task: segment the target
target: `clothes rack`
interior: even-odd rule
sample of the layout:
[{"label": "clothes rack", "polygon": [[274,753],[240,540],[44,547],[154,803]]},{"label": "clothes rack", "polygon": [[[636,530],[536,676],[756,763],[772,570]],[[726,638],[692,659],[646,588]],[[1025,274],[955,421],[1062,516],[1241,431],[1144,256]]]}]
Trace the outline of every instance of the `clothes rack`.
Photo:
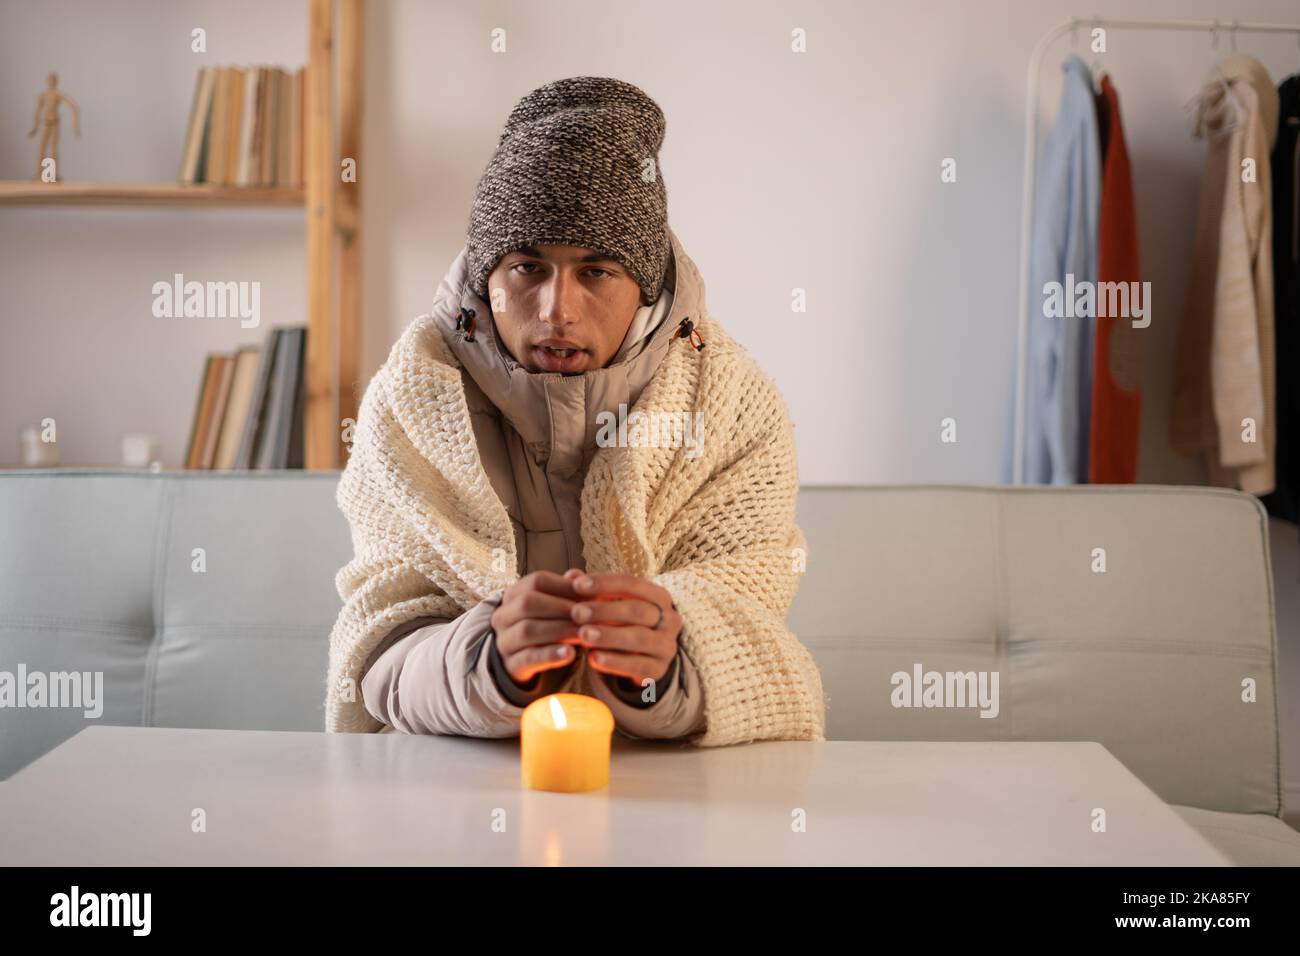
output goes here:
[{"label": "clothes rack", "polygon": [[1024,484],[1027,352],[1030,253],[1035,200],[1039,124],[1038,119],[1039,75],[1043,58],[1053,41],[1080,28],[1206,32],[1214,35],[1227,34],[1234,37],[1238,33],[1293,33],[1300,41],[1300,25],[1275,24],[1212,20],[1181,20],[1093,18],[1073,17],[1045,33],[1035,45],[1029,61],[1025,110],[1024,170],[1022,195],[1021,236],[1019,255],[1018,317],[1016,361],[1016,392],[1014,416],[1013,480],[1016,485]]}]

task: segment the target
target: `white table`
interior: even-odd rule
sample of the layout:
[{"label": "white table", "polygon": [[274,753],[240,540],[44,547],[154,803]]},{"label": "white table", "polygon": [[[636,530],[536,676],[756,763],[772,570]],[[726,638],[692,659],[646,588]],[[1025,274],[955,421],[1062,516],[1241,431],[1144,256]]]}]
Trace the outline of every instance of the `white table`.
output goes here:
[{"label": "white table", "polygon": [[[521,790],[518,740],[94,726],[0,783],[0,865],[453,864],[754,864],[1229,865],[1226,859],[1096,742],[767,742],[705,750],[674,742],[636,742],[615,737],[609,788],[579,795]],[[1107,832],[1091,829],[1096,806],[1107,811]],[[206,833],[192,829],[196,807],[205,813]],[[807,829],[795,832],[800,810]]]}]

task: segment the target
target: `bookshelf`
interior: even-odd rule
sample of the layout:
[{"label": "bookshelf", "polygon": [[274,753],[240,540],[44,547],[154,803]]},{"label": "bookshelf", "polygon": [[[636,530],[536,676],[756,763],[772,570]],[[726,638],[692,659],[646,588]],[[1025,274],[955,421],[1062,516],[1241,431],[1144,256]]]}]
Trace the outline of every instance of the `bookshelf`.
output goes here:
[{"label": "bookshelf", "polygon": [[259,206],[303,207],[305,190],[279,187],[270,188],[200,185],[193,186],[151,183],[56,183],[48,184],[32,181],[0,181],[0,204],[28,206],[204,206],[214,207]]},{"label": "bookshelf", "polygon": [[42,183],[34,180],[0,181],[0,205],[46,207],[230,208],[286,208],[303,210],[305,222],[307,303],[303,417],[304,465],[307,470],[335,470],[345,458],[341,421],[356,418],[360,299],[360,183],[340,181],[340,157],[350,157],[360,165],[363,58],[363,0],[305,0],[308,23],[308,54],[305,72],[303,189],[150,183]]}]

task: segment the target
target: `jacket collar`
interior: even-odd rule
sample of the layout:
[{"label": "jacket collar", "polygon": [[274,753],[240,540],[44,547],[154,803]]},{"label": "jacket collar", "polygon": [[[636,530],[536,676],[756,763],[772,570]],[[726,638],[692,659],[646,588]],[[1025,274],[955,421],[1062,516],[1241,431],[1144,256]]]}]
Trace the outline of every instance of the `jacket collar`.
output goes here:
[{"label": "jacket collar", "polygon": [[[448,347],[491,404],[508,420],[540,460],[549,460],[548,470],[573,471],[584,469],[594,453],[599,413],[619,414],[620,403],[630,412],[666,354],[683,332],[683,321],[700,317],[704,310],[704,288],[702,278],[670,227],[669,234],[671,251],[665,285],[672,290],[671,309],[649,338],[604,367],[569,376],[558,373],[530,372],[512,357],[499,338],[488,304],[468,286],[468,250],[463,248],[449,268],[436,293],[431,314]],[[466,327],[471,320],[473,324],[471,338]]]}]

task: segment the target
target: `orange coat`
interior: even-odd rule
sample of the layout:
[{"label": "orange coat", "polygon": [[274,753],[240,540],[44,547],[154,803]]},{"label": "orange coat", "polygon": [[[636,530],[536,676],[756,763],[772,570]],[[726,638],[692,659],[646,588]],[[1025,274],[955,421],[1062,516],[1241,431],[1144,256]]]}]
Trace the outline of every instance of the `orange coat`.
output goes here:
[{"label": "orange coat", "polygon": [[[1097,295],[1098,309],[1093,356],[1093,381],[1089,443],[1089,483],[1132,483],[1136,482],[1141,400],[1141,340],[1144,329],[1134,329],[1131,317],[1103,315],[1103,296]],[[1098,288],[1105,282],[1137,283],[1130,288],[1140,288],[1139,246],[1131,171],[1120,115],[1118,96],[1108,76],[1102,75],[1098,105],[1102,120],[1104,149],[1099,227]]]}]

